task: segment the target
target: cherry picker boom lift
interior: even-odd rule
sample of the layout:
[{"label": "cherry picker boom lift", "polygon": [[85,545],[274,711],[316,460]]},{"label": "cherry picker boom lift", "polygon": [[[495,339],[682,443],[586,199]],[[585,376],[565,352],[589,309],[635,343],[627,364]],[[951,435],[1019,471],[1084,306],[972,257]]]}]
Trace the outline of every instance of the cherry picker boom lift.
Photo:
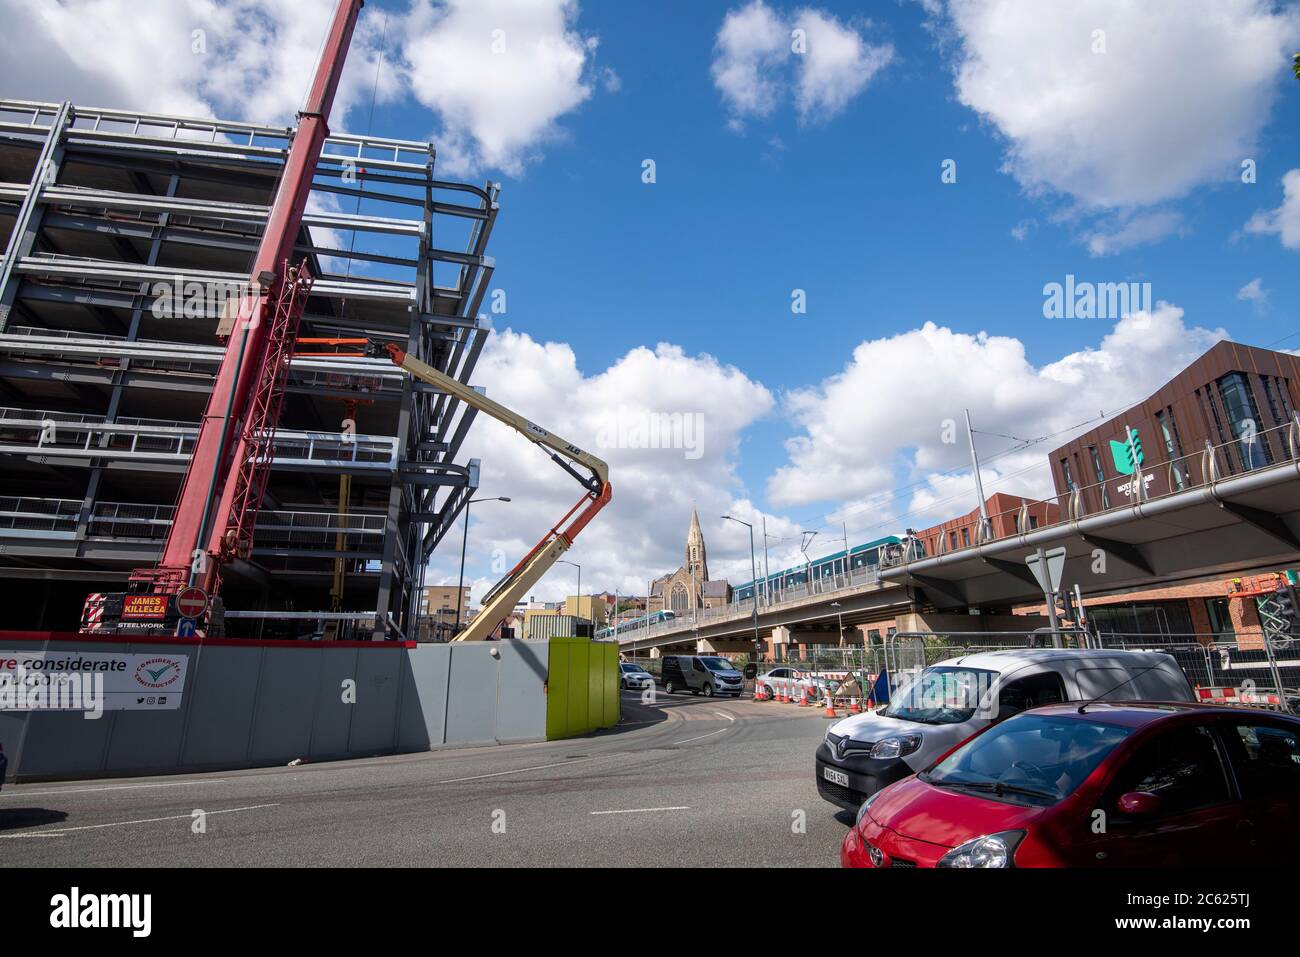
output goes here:
[{"label": "cherry picker boom lift", "polygon": [[[506,576],[485,595],[481,611],[465,629],[454,637],[453,641],[483,640],[489,637],[511,612],[516,604],[571,546],[577,535],[611,499],[612,491],[605,462],[461,382],[406,353],[394,344],[372,347],[372,352],[385,351],[394,363],[410,375],[451,395],[473,408],[505,424],[533,443],[549,450],[551,459],[578,481],[586,491],[582,498],[561,518]],[[590,473],[586,478],[575,468],[575,464]]]}]

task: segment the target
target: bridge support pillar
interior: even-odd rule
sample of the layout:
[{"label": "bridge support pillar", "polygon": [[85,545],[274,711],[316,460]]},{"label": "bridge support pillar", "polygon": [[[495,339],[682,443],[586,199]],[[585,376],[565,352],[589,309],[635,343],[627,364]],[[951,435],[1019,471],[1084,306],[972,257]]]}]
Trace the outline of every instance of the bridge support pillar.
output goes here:
[{"label": "bridge support pillar", "polygon": [[754,642],[750,640],[736,640],[700,639],[697,643],[696,654],[713,654],[754,653]]}]

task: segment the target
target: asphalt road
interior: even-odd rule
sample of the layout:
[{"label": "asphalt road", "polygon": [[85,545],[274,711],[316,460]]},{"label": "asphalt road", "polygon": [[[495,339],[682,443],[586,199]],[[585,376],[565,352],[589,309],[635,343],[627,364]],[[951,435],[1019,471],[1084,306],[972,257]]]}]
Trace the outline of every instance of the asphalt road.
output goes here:
[{"label": "asphalt road", "polygon": [[616,729],[567,741],[445,751],[288,767],[206,774],[6,786],[0,793],[0,866],[731,866],[835,866],[849,816],[817,797],[812,755],[829,722],[817,709],[742,700],[659,695],[654,705],[642,705],[637,694],[623,693],[623,720]]}]

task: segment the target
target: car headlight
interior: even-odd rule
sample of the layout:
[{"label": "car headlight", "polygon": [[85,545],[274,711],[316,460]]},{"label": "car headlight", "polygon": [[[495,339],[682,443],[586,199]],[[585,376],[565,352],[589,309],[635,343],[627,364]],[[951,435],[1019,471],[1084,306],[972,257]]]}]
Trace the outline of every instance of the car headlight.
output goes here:
[{"label": "car headlight", "polygon": [[860,825],[862,821],[867,815],[869,807],[877,798],[881,792],[877,791],[867,798],[860,807],[857,813],[855,821],[855,826]]},{"label": "car headlight", "polygon": [[920,732],[889,737],[877,742],[871,749],[868,756],[874,759],[887,759],[901,757],[916,752],[922,744],[923,736]]},{"label": "car headlight", "polygon": [[1026,832],[1022,830],[1012,830],[978,837],[961,845],[947,853],[938,863],[937,867],[962,868],[1008,868],[1013,866],[1014,851]]}]

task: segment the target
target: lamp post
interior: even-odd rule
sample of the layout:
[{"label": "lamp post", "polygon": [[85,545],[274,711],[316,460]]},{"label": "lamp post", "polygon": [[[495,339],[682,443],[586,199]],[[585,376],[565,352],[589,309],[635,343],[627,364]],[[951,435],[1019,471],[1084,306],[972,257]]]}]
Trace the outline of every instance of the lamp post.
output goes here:
[{"label": "lamp post", "polygon": [[752,599],[752,615],[754,632],[755,652],[756,659],[759,653],[759,645],[760,641],[757,611],[758,603],[758,591],[753,531],[753,525],[749,523],[729,515],[723,515],[721,519],[734,521],[747,527],[749,532],[751,551]]},{"label": "lamp post", "polygon": [[569,564],[577,569],[577,610],[580,616],[581,608],[581,565],[569,560],[559,559],[557,563]]},{"label": "lamp post", "polygon": [[465,563],[469,513],[469,506],[476,502],[485,502],[498,501],[507,503],[512,500],[508,497],[501,496],[468,500],[465,505],[465,518],[463,531],[462,550],[460,565],[460,573],[457,594],[457,604],[455,629],[458,633],[461,628],[461,614],[463,590],[464,567]]},{"label": "lamp post", "polygon": [[845,642],[842,619],[841,604],[837,601],[831,603],[829,607],[836,609],[839,631],[839,647],[844,648]]}]

